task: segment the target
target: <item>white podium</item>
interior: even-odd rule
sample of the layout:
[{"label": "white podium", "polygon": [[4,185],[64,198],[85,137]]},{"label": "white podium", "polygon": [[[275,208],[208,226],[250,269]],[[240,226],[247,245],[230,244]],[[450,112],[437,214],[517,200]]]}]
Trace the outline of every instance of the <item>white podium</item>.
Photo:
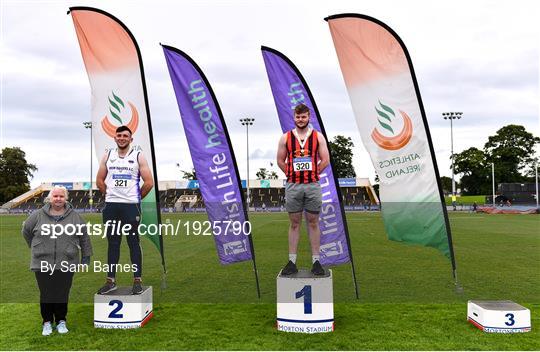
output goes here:
[{"label": "white podium", "polygon": [[94,328],[125,329],[138,328],[144,326],[153,315],[152,290],[152,286],[145,286],[141,294],[135,295],[131,294],[132,287],[120,287],[116,290],[104,295],[94,294]]},{"label": "white podium", "polygon": [[467,319],[475,326],[485,332],[494,333],[518,333],[529,332],[531,329],[530,310],[518,304],[511,301],[478,301],[472,300],[468,301],[467,312]]},{"label": "white podium", "polygon": [[308,270],[304,269],[300,269],[298,273],[288,276],[282,276],[281,271],[277,278],[277,329],[280,331],[302,333],[315,333],[330,332],[334,330],[333,295],[332,276],[332,271],[327,269],[325,276],[315,276]]}]

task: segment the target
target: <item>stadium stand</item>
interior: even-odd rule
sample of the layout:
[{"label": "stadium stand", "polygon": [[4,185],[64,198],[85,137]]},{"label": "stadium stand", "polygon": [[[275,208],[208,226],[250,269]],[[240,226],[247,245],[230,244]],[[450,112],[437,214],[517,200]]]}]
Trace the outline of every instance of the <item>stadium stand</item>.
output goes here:
[{"label": "stadium stand", "polygon": [[[160,182],[159,201],[162,210],[168,212],[174,212],[205,211],[205,206],[199,188],[187,188],[191,184],[174,181]],[[267,183],[264,187],[256,187],[250,188],[250,200],[249,207],[257,211],[283,211],[285,203],[285,190],[283,186],[283,180],[275,180],[270,188]],[[368,181],[363,181],[363,186],[347,187],[341,187],[345,208],[349,210],[374,210],[378,208],[378,199]],[[80,211],[86,212],[91,211],[101,211],[105,204],[104,196],[97,189],[93,189],[93,202],[91,207],[88,186],[84,188],[81,183],[61,183],[68,186],[69,194],[69,200],[74,207]],[[13,205],[8,210],[13,213],[30,212],[43,206],[49,191],[55,183],[47,183],[41,185],[32,192],[28,192],[25,196],[9,203]],[[261,185],[260,180],[250,180],[250,184]],[[246,192],[244,188],[244,199],[246,199]]]}]

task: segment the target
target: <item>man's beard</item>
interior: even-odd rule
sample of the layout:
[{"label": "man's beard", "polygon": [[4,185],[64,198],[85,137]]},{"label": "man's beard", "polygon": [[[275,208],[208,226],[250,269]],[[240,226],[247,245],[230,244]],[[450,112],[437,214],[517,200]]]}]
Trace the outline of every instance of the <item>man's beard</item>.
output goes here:
[{"label": "man's beard", "polygon": [[297,129],[298,130],[302,131],[307,129],[309,127],[309,123],[307,123],[302,127],[298,125],[300,124],[296,123],[295,122],[295,126]]}]

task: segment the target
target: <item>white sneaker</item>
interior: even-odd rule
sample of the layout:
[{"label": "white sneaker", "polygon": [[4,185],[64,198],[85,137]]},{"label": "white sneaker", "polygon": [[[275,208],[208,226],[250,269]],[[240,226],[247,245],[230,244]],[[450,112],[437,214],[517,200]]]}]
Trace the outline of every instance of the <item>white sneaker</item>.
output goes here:
[{"label": "white sneaker", "polygon": [[58,333],[63,334],[67,333],[70,331],[67,329],[66,322],[63,320],[61,320],[56,327]]},{"label": "white sneaker", "polygon": [[44,336],[48,336],[52,334],[53,331],[52,326],[50,322],[45,322],[43,325],[42,335]]}]

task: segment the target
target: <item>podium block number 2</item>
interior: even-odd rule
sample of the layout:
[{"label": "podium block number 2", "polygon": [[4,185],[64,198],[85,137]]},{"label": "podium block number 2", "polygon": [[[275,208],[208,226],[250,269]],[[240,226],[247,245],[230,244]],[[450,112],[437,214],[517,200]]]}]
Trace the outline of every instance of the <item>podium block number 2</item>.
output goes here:
[{"label": "podium block number 2", "polygon": [[304,297],[304,314],[312,314],[312,289],[311,285],[305,285],[301,290],[295,293],[295,298],[297,299],[303,297]]},{"label": "podium block number 2", "polygon": [[122,309],[123,305],[123,302],[119,300],[112,300],[109,302],[109,306],[115,306],[115,307],[110,313],[108,317],[111,318],[123,318],[123,314],[121,314],[118,312]]}]

